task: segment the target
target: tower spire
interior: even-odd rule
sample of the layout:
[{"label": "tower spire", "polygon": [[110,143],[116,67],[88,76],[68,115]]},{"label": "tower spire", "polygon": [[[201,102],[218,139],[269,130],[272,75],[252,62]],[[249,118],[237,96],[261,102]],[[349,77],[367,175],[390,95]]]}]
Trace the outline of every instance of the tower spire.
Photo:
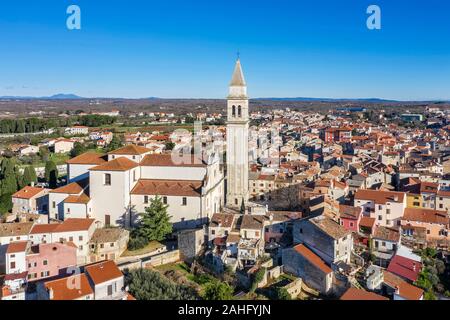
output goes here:
[{"label": "tower spire", "polygon": [[240,61],[239,54],[238,52],[238,56],[236,62],[235,67],[230,85],[231,86],[246,86],[246,84],[243,73]]}]

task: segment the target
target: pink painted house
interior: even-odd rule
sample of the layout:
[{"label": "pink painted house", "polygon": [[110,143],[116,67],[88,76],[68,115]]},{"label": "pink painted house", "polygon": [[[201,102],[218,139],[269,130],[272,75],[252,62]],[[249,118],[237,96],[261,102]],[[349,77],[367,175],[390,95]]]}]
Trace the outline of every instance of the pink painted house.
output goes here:
[{"label": "pink painted house", "polygon": [[33,281],[59,275],[64,272],[68,267],[77,265],[77,248],[72,242],[67,242],[65,243],[44,243],[36,245],[30,247],[26,257],[26,262],[28,274],[28,280]]},{"label": "pink painted house", "polygon": [[359,226],[362,216],[362,208],[360,207],[355,207],[341,204],[339,207],[340,218],[340,224],[346,229],[353,232],[358,232],[359,228]]}]

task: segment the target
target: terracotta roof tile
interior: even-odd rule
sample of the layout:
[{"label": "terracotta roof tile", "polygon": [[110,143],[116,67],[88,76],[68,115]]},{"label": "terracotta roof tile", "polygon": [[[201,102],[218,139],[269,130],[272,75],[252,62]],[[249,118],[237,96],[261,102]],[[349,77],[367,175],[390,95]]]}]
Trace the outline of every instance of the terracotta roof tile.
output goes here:
[{"label": "terracotta roof tile", "polygon": [[91,226],[94,223],[95,219],[75,218],[68,218],[70,219],[66,219],[63,223],[57,225],[53,232],[57,233],[58,232],[64,232],[79,231],[88,230]]},{"label": "terracotta roof tile", "polygon": [[423,290],[415,286],[408,283],[398,276],[386,270],[383,270],[384,282],[391,287],[398,290],[397,294],[404,298],[408,300],[420,300],[424,294]]},{"label": "terracotta roof tile", "polygon": [[341,296],[340,300],[389,300],[389,299],[380,295],[360,289],[355,288],[351,287]]},{"label": "terracotta roof tile", "polygon": [[397,242],[400,240],[400,233],[398,230],[381,226],[377,226],[374,233],[373,237],[379,239],[388,241]]},{"label": "terracotta roof tile", "polygon": [[151,151],[150,149],[144,147],[131,144],[110,152],[107,154],[118,155],[139,155],[147,153]]},{"label": "terracotta roof tile", "polygon": [[51,224],[38,224],[34,225],[30,232],[30,234],[37,234],[52,233],[58,227],[59,223],[53,223]]},{"label": "terracotta roof tile", "polygon": [[67,197],[64,201],[66,203],[71,203],[88,204],[91,199],[84,193],[80,194],[82,195],[71,195]]},{"label": "terracotta roof tile", "polygon": [[[72,275],[72,276],[50,281],[45,282],[44,285],[47,290],[52,290],[53,297],[52,300],[73,300],[81,298],[94,293],[85,274]],[[73,283],[73,286],[68,285]],[[80,285],[75,287],[75,284]]]},{"label": "terracotta roof tile", "polygon": [[27,248],[28,244],[28,241],[19,241],[17,242],[12,242],[7,246],[7,250],[6,253],[8,254],[21,252],[25,252]]},{"label": "terracotta roof tile", "polygon": [[104,261],[89,265],[85,267],[85,271],[96,285],[124,276],[112,259],[108,261]]},{"label": "terracotta roof tile", "polygon": [[355,196],[355,200],[371,200],[375,202],[377,204],[385,204],[388,202],[403,202],[405,196],[405,192],[398,192],[384,191],[376,190],[360,189],[356,191]]},{"label": "terracotta roof tile", "polygon": [[296,246],[295,245],[294,250],[300,254],[305,258],[312,264],[326,274],[331,273],[332,269],[318,256],[304,245],[300,244]]},{"label": "terracotta roof tile", "polygon": [[323,232],[331,237],[335,239],[340,239],[352,233],[348,230],[332,219],[326,216],[322,215],[309,219],[308,221],[310,222]]},{"label": "terracotta roof tile", "polygon": [[391,260],[387,270],[397,275],[409,280],[413,282],[417,280],[419,274],[422,267],[422,264],[411,259],[397,255],[395,255]]},{"label": "terracotta roof tile", "polygon": [[212,217],[210,222],[210,226],[215,227],[231,228],[232,227],[235,216],[234,214],[218,213],[214,213]]},{"label": "terracotta roof tile", "polygon": [[82,193],[86,185],[86,182],[84,181],[77,181],[52,190],[51,189],[50,193],[61,193],[68,194],[77,195]]},{"label": "terracotta roof tile", "polygon": [[132,169],[138,166],[139,165],[135,162],[127,158],[123,157],[120,157],[105,163],[97,166],[90,169],[92,171],[127,171]]},{"label": "terracotta roof tile", "polygon": [[37,195],[43,191],[47,190],[43,188],[42,188],[27,186],[25,186],[25,187],[18,191],[12,195],[13,198],[28,199],[30,199]]},{"label": "terracotta roof tile", "polygon": [[450,220],[448,215],[446,211],[440,211],[432,209],[416,208],[406,208],[403,216],[402,220],[422,222],[426,223],[435,224],[449,225]]},{"label": "terracotta roof tile", "polygon": [[101,154],[93,152],[87,152],[82,154],[67,161],[66,162],[66,163],[71,164],[86,164],[99,165],[104,163],[107,162],[107,161],[104,154]]},{"label": "terracotta roof tile", "polygon": [[171,166],[194,167],[205,167],[206,163],[201,159],[192,155],[187,160],[181,156],[179,160],[176,157],[172,159],[172,154],[149,154],[144,157],[140,164],[142,166]]},{"label": "terracotta roof tile", "polygon": [[4,223],[0,224],[0,237],[6,237],[11,236],[9,237],[17,236],[28,235],[30,231],[33,226],[34,222],[28,222],[24,223]]},{"label": "terracotta roof tile", "polygon": [[132,189],[131,194],[138,195],[151,195],[174,196],[184,196],[197,197],[201,195],[201,189],[203,182],[195,180],[193,181],[169,180],[147,179],[140,179],[136,184],[136,186]]}]

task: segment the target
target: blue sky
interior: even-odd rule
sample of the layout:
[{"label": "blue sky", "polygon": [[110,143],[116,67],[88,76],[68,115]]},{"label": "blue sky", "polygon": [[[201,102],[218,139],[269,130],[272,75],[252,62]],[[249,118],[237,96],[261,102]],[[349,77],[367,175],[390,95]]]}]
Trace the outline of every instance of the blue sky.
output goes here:
[{"label": "blue sky", "polygon": [[[226,96],[237,50],[241,51],[241,58],[251,97],[322,97],[343,98],[374,97],[405,100],[450,99],[450,2],[443,0],[276,0],[191,0],[129,0],[125,1],[83,0],[1,0],[0,5],[0,95],[23,95],[40,96],[58,93],[73,93],[88,97],[107,97],[222,98]],[[380,5],[382,12],[382,30],[371,31],[366,28],[366,8],[372,4]],[[72,3],[81,7],[82,29],[70,31],[66,27],[66,9]]]}]

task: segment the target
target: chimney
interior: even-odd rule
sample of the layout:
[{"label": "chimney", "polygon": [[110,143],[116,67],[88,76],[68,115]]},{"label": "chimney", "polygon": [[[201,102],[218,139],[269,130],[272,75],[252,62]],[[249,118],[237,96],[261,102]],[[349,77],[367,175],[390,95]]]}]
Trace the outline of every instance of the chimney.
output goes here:
[{"label": "chimney", "polygon": [[31,183],[31,187],[34,187],[35,186],[35,182],[33,180]]},{"label": "chimney", "polygon": [[400,293],[400,289],[398,285],[395,287],[395,294],[399,295]]},{"label": "chimney", "polygon": [[48,291],[49,296],[49,300],[53,300],[54,296],[54,293],[52,288],[49,288]]}]

